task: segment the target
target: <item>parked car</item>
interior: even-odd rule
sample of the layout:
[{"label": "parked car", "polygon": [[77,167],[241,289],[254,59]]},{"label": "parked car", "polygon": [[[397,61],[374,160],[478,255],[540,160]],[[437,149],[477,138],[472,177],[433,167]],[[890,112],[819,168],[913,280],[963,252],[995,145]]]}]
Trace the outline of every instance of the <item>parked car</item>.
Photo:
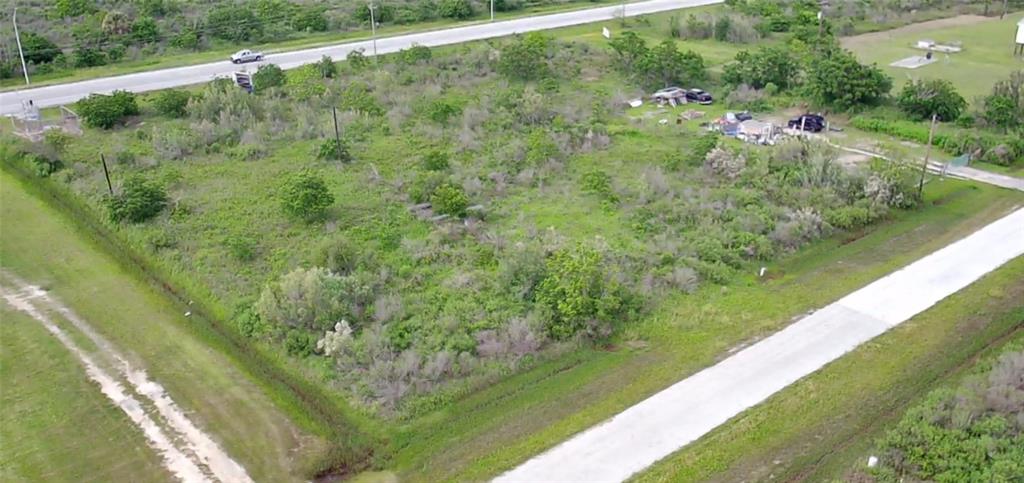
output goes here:
[{"label": "parked car", "polygon": [[735,114],[736,119],[741,122],[746,121],[754,119],[753,118],[752,114],[748,111],[742,111]]},{"label": "parked car", "polygon": [[673,99],[678,103],[686,103],[686,92],[683,88],[672,86],[674,87],[667,87],[654,92],[651,96],[653,101],[659,104],[663,104],[670,103]]},{"label": "parked car", "polygon": [[815,114],[804,114],[788,121],[788,127],[792,129],[803,129],[804,131],[815,132],[820,132],[827,127],[826,121],[823,116]]},{"label": "parked car", "polygon": [[697,103],[703,105],[709,105],[713,103],[713,97],[708,93],[703,90],[694,88],[687,90],[685,96],[688,102],[692,102]]},{"label": "parked car", "polygon": [[239,64],[250,62],[259,61],[263,60],[264,56],[262,52],[255,52],[245,49],[247,50],[241,50],[231,55],[230,59],[232,63]]}]

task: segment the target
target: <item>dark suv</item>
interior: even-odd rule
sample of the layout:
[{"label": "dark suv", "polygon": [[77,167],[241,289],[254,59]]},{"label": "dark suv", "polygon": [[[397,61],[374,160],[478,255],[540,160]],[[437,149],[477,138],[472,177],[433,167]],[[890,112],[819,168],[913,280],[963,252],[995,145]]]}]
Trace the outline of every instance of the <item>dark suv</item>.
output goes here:
[{"label": "dark suv", "polygon": [[690,89],[686,91],[685,96],[688,102],[697,103],[703,105],[709,105],[713,103],[713,97],[708,93],[700,89]]},{"label": "dark suv", "polygon": [[815,114],[804,114],[788,121],[788,127],[794,129],[803,129],[804,131],[815,132],[815,133],[820,132],[826,128],[826,122],[823,116]]}]

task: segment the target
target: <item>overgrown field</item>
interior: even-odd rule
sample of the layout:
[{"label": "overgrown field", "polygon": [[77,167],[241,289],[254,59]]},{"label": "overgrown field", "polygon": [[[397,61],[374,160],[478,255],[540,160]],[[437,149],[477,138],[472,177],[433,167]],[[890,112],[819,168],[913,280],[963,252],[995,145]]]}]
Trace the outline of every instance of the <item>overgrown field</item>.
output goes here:
[{"label": "overgrown field", "polygon": [[[665,15],[629,21],[632,37],[615,21],[612,45],[600,36],[601,24],[437,50],[419,47],[375,61],[355,54],[339,65],[329,60],[286,73],[268,67],[257,72],[255,95],[223,82],[136,99],[128,94],[92,98],[77,105],[89,126],[81,139],[53,133],[35,147],[11,143],[5,161],[36,172],[53,189],[66,188],[87,206],[80,213],[102,224],[212,311],[242,344],[286,367],[287,375],[324,390],[343,420],[381,440],[371,463],[423,481],[485,479],[707,365],[727,349],[783,327],[793,316],[820,306],[979,227],[1022,201],[1021,195],[961,182],[930,180],[919,198],[916,167],[901,162],[842,164],[831,147],[796,139],[771,147],[744,146],[703,133],[696,121],[674,122],[683,109],[626,108],[626,101],[664,85],[705,88],[739,106],[789,104],[803,92],[789,83],[741,87],[728,79],[747,75],[722,66],[751,41],[781,44],[794,69],[822,73],[824,66],[804,60],[816,51],[799,37],[814,34],[801,10],[780,15],[793,24],[793,39],[758,30],[743,17]],[[871,87],[857,102],[874,103],[886,93]],[[108,188],[100,156],[105,156],[113,184]],[[837,63],[853,59],[836,49]],[[696,108],[718,116],[724,108]]]}]

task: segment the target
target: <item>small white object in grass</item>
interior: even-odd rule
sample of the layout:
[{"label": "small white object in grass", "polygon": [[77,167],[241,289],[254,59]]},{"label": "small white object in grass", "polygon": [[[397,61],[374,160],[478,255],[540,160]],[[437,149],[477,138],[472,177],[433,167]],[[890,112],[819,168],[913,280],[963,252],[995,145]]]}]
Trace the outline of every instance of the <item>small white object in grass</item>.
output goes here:
[{"label": "small white object in grass", "polygon": [[759,273],[759,277],[763,277],[764,276],[766,271],[766,267],[761,267]]},{"label": "small white object in grass", "polygon": [[666,119],[663,119],[659,120],[659,122],[660,125],[664,125],[668,124],[668,120]]},{"label": "small white object in grass", "polygon": [[184,314],[185,317],[190,317],[192,313],[191,311],[186,311]]},{"label": "small white object in grass", "polygon": [[878,458],[877,457],[872,455],[868,459],[867,465],[869,468],[873,468],[877,466],[878,462]]},{"label": "small white object in grass", "polygon": [[629,105],[632,107],[640,107],[643,103],[642,98],[641,100],[640,98],[629,101]]},{"label": "small white object in grass", "polygon": [[606,39],[610,39],[611,38],[611,34],[610,30],[606,27],[603,27],[602,30],[602,34]]}]

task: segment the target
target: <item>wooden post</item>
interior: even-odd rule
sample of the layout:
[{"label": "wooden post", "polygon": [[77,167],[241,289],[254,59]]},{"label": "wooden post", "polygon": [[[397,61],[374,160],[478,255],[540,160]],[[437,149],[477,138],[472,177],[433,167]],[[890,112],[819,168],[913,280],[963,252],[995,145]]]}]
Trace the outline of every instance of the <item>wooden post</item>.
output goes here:
[{"label": "wooden post", "polygon": [[108,184],[108,189],[111,196],[115,195],[112,188],[111,178],[110,180],[109,171],[105,159],[104,155],[100,152],[100,156],[107,184]]},{"label": "wooden post", "polygon": [[933,139],[934,131],[937,119],[937,114],[933,113],[926,150],[924,161],[923,163],[919,182],[918,193],[919,198],[921,198],[923,193],[923,184],[928,165]]},{"label": "wooden post", "polygon": [[333,118],[336,142],[339,147],[341,143],[340,140],[340,134],[338,122],[337,115],[336,107],[332,107]]}]

